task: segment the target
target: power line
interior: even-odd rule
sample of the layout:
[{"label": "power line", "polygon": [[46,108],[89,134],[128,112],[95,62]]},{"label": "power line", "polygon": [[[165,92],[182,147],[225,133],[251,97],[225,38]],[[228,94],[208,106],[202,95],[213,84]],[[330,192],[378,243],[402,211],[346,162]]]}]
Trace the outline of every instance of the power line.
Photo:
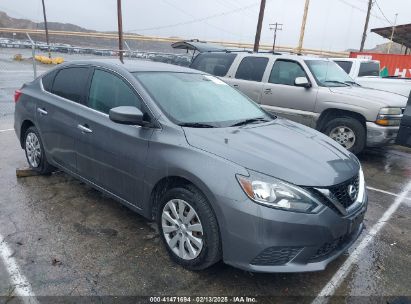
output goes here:
[{"label": "power line", "polygon": [[[351,7],[352,8],[362,12],[367,13],[367,10],[359,7],[345,0],[337,0],[340,2]],[[384,21],[388,21],[388,23],[392,24],[388,19],[384,18],[381,17],[374,14],[371,14],[371,16],[380,20]]]},{"label": "power line", "polygon": [[384,18],[386,19],[386,21],[392,25],[393,24],[386,16],[379,5],[377,1],[378,0],[374,0],[374,2]]},{"label": "power line", "polygon": [[194,19],[183,22],[154,27],[127,30],[131,32],[136,31],[148,31],[161,29],[173,27],[201,22],[214,18],[232,14],[249,9],[256,6],[260,4],[260,2],[258,2],[253,4],[238,8],[233,10],[211,15],[201,18]]}]

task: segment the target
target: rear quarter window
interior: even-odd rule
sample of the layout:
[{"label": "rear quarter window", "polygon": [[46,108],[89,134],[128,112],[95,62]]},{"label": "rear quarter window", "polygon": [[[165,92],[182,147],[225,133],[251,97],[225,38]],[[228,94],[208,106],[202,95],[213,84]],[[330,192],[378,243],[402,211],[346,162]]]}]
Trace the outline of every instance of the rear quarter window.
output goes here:
[{"label": "rear quarter window", "polygon": [[191,68],[195,69],[217,76],[225,76],[232,64],[237,54],[227,53],[203,53],[198,55],[194,60],[190,66]]},{"label": "rear quarter window", "polygon": [[44,90],[51,92],[52,91],[52,87],[56,72],[55,71],[51,71],[53,72],[47,73],[44,77],[43,75],[42,79],[41,79]]},{"label": "rear quarter window", "polygon": [[379,64],[375,62],[362,62],[360,66],[359,75],[357,76],[379,76]]}]

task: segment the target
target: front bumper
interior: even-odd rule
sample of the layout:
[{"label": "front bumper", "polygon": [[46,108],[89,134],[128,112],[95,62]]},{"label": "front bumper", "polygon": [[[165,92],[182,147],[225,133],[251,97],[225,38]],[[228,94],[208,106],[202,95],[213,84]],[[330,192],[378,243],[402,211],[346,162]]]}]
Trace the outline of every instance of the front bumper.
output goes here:
[{"label": "front bumper", "polygon": [[306,214],[277,210],[259,205],[248,200],[241,202],[225,201],[223,211],[225,224],[222,230],[223,260],[228,264],[248,271],[259,272],[303,272],[324,270],[328,264],[339,256],[351,246],[359,236],[364,228],[363,219],[369,199],[365,196],[363,204],[353,213],[345,217],[326,207],[317,214]]},{"label": "front bumper", "polygon": [[367,142],[366,146],[369,147],[383,146],[385,145],[394,144],[399,130],[399,126],[388,127],[380,126],[376,124],[373,122],[366,122],[367,132]]}]

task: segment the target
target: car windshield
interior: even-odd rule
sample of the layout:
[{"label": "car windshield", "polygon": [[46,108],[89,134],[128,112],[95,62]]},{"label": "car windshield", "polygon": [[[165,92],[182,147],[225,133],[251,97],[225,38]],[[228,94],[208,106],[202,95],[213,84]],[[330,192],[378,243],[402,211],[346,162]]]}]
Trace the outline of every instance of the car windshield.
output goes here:
[{"label": "car windshield", "polygon": [[244,124],[255,123],[272,120],[273,118],[252,101],[242,94],[214,76],[194,73],[160,72],[137,72],[133,74],[143,86],[169,119],[175,123],[183,126],[203,128],[210,127],[225,127]]},{"label": "car windshield", "polygon": [[317,82],[320,86],[333,87],[349,86],[350,85],[355,84],[354,80],[340,67],[336,63],[332,61],[324,60],[305,60],[305,62],[314,76]]}]

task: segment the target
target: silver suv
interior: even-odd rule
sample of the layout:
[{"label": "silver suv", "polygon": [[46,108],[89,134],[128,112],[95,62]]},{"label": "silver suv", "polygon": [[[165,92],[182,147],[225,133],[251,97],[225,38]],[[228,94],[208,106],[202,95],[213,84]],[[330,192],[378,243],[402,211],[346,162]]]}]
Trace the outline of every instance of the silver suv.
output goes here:
[{"label": "silver suv", "polygon": [[332,60],[291,55],[281,55],[241,52],[208,52],[199,54],[194,60],[190,67],[207,72],[220,77],[226,82],[239,90],[271,112],[316,129],[326,134],[354,153],[360,153],[366,146],[371,147],[394,143],[398,130],[403,111],[408,100],[404,97],[396,94],[363,87],[358,84],[351,78],[336,64]]}]

